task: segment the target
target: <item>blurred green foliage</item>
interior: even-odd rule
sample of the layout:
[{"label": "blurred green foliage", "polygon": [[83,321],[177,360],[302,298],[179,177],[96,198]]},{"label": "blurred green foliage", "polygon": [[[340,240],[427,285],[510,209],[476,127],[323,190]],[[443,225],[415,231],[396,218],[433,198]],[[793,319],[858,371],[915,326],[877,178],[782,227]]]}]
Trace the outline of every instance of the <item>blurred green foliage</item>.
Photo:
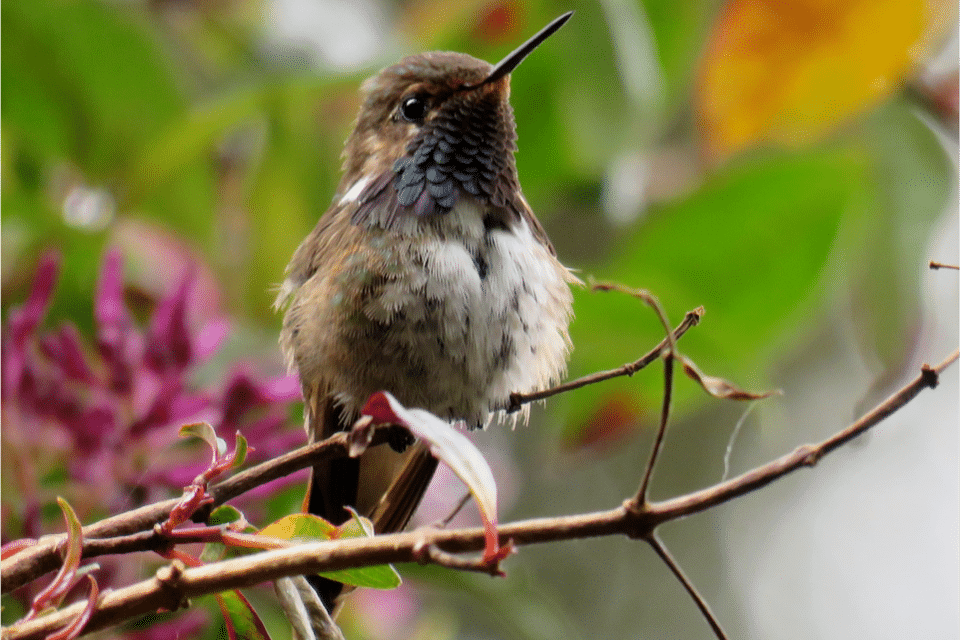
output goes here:
[{"label": "blurred green foliage", "polygon": [[[817,320],[815,311],[855,288],[859,308],[874,309],[864,325],[877,334],[863,341],[890,363],[903,360],[889,340],[909,324],[914,282],[894,276],[864,277],[863,264],[893,271],[916,259],[917,243],[896,247],[895,229],[926,229],[946,196],[949,167],[931,133],[905,106],[888,106],[821,147],[798,152],[767,152],[734,160],[665,201],[648,203],[646,213],[627,229],[616,228],[602,216],[600,197],[612,160],[629,151],[656,154],[658,145],[691,139],[690,125],[676,126],[695,85],[697,57],[712,15],[708,4],[653,2],[633,7],[611,2],[578,6],[576,20],[515,73],[513,97],[520,133],[518,163],[525,191],[548,227],[566,262],[590,275],[652,290],[676,319],[687,309],[705,304],[709,330],[699,330],[685,340],[692,355],[720,373],[762,386],[767,363],[789,339]],[[275,331],[270,292],[293,250],[327,205],[338,179],[339,150],[357,108],[357,82],[367,71],[346,78],[272,56],[259,40],[253,2],[189,9],[165,2],[121,5],[92,1],[11,3],[3,18],[3,283],[6,301],[17,300],[38,249],[51,244],[62,246],[68,267],[57,305],[61,313],[85,318],[99,254],[126,220],[147,220],[218,272],[231,311]],[[617,364],[642,351],[659,332],[651,316],[629,301],[584,294],[577,301],[575,374]],[[448,20],[405,26],[403,52],[423,48],[453,48],[494,60],[510,49],[523,34],[555,14],[557,7],[504,3],[517,23],[489,41],[462,26],[484,3],[469,3]],[[115,214],[103,230],[64,223],[64,199],[79,188],[104,189],[114,201]],[[639,91],[622,56],[645,50],[660,67]],[[622,18],[645,26],[646,32],[611,35],[610,21]],[[582,416],[606,389],[578,395],[575,416]],[[430,12],[431,2],[407,8],[414,17]],[[579,256],[578,245],[602,248]]]},{"label": "blurred green foliage", "polygon": [[[248,353],[272,353],[278,321],[269,306],[290,254],[327,207],[339,178],[339,153],[357,109],[359,81],[402,55],[426,49],[455,49],[493,62],[559,12],[574,7],[576,18],[513,73],[512,98],[519,130],[518,165],[526,196],[545,223],[565,263],[588,276],[651,290],[676,324],[693,307],[706,307],[704,322],[684,338],[680,347],[706,370],[758,391],[775,384],[772,370],[823,323],[848,310],[858,323],[864,356],[882,371],[897,368],[908,356],[917,322],[917,273],[925,262],[922,247],[955,182],[954,170],[934,133],[907,98],[898,96],[845,126],[822,143],[798,150],[755,150],[709,168],[697,154],[698,135],[691,113],[704,39],[716,14],[715,2],[463,2],[445,14],[438,1],[387,4],[382,11],[391,21],[382,34],[395,45],[354,74],[306,66],[303,55],[282,55],[261,36],[269,6],[250,0],[216,3],[163,1],[36,0],[3,4],[2,39],[2,279],[4,308],[23,299],[38,253],[45,246],[61,247],[65,266],[54,313],[88,327],[95,274],[105,245],[122,241],[130,273],[167,274],[158,244],[173,243],[211,268],[224,288],[226,308],[250,331],[243,333]],[[627,296],[581,290],[576,297],[572,375],[618,366],[646,352],[662,335],[652,312]],[[585,389],[552,402],[554,424],[572,442],[611,403],[626,404],[625,423],[649,424],[660,394],[660,375],[648,375]],[[688,178],[653,173],[629,223],[615,223],[604,213],[604,198],[614,161],[631,152],[654,161],[677,149]],[[109,194],[102,221],[77,225],[64,216],[70,196],[91,190]],[[491,8],[504,9],[511,20],[495,38],[472,28]],[[689,415],[708,400],[689,384],[679,384],[680,415]],[[130,236],[131,222],[146,222],[151,233]]]}]

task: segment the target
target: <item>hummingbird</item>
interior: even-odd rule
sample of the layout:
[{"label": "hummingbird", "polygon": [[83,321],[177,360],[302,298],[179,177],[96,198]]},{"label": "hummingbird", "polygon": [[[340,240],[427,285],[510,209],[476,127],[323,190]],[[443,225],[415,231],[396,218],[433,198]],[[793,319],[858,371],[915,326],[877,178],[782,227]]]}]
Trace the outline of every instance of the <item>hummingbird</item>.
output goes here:
[{"label": "hummingbird", "polygon": [[[572,11],[560,16],[495,65],[458,52],[432,52],[407,56],[362,84],[363,101],[354,128],[345,145],[343,175],[330,207],[295,252],[286,270],[275,307],[286,310],[279,341],[289,367],[299,374],[304,400],[305,428],[312,443],[349,428],[373,392],[387,390],[406,406],[425,409],[447,420],[479,429],[508,407],[511,394],[548,388],[563,376],[571,345],[567,329],[572,317],[572,286],[580,280],[557,259],[556,251],[522,193],[515,162],[516,126],[509,99],[511,71],[572,16]],[[348,505],[371,519],[378,534],[404,529],[423,496],[438,464],[424,443],[411,441],[370,448],[359,457],[332,460],[313,467],[304,508],[337,525],[349,519]],[[343,588],[341,584],[314,576],[309,579],[329,611]]]}]

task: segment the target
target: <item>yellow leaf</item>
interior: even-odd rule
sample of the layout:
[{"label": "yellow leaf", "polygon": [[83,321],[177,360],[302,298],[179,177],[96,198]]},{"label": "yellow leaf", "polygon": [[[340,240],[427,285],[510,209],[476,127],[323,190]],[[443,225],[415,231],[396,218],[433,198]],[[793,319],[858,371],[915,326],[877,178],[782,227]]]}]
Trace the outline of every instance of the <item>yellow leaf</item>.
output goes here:
[{"label": "yellow leaf", "polygon": [[317,516],[311,514],[297,513],[285,516],[260,530],[258,535],[290,540],[301,538],[310,538],[331,539],[336,537],[337,527]]},{"label": "yellow leaf", "polygon": [[853,115],[871,107],[900,86],[905,79],[939,42],[954,19],[955,5],[944,0],[732,0],[715,25],[706,52],[697,102],[707,156],[716,160],[759,142],[793,147],[814,141]]}]

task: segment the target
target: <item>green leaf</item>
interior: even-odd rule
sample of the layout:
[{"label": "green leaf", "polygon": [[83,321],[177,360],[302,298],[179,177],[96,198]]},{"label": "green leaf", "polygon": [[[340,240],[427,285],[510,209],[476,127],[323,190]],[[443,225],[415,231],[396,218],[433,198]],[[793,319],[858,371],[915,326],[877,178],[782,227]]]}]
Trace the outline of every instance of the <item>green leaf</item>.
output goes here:
[{"label": "green leaf", "polygon": [[[401,577],[394,567],[388,564],[350,569],[332,572],[323,572],[319,575],[350,585],[387,590],[399,587],[402,583]],[[339,538],[350,538],[371,537],[373,529],[372,523],[354,512],[354,518],[340,527]]]},{"label": "green leaf", "polygon": [[270,636],[258,614],[248,600],[237,590],[221,592],[215,596],[223,614],[226,625],[229,640],[269,640]]},{"label": "green leaf", "polygon": [[397,589],[403,582],[398,572],[391,564],[380,565],[356,568],[330,572],[321,572],[319,575],[342,583],[361,587],[385,590]]},{"label": "green leaf", "polygon": [[[212,511],[207,520],[207,525],[217,526],[237,522],[246,522],[244,515],[237,509],[230,505],[221,505]],[[200,560],[205,563],[210,563],[218,561],[224,558],[228,549],[225,544],[217,542],[212,542],[204,545],[203,549],[200,556]],[[246,528],[252,532],[254,528],[248,525]]]},{"label": "green leaf", "polygon": [[82,525],[76,513],[65,499],[58,496],[56,501],[63,513],[64,518],[68,528],[67,535],[67,539],[66,552],[64,556],[63,565],[71,575],[76,575],[79,568],[82,552],[83,541],[82,530]]},{"label": "green leaf", "polygon": [[50,605],[57,606],[67,594],[73,586],[80,564],[83,540],[82,533],[82,526],[74,510],[62,497],[58,497],[57,502],[63,514],[67,527],[66,547],[62,564],[57,574],[51,582],[35,596],[32,607],[37,610],[42,610]]},{"label": "green leaf", "polygon": [[[183,106],[171,70],[145,26],[137,21],[135,13],[116,5],[86,0],[67,2],[37,0],[27,3],[11,3],[4,7],[3,34],[4,119],[41,150],[69,152],[88,174],[104,176],[124,162],[131,151],[155,134]],[[14,72],[9,77],[16,85],[7,87],[8,71],[12,66],[20,66],[25,72]],[[30,105],[41,108],[31,112]]]},{"label": "green leaf", "polygon": [[202,563],[207,564],[217,562],[225,558],[227,551],[227,547],[225,544],[218,542],[207,542],[202,549],[199,558]]},{"label": "green leaf", "polygon": [[[299,513],[286,516],[262,529],[258,534],[289,540],[329,540],[343,538],[369,537],[369,533],[364,530],[363,523],[353,519],[340,528],[315,515]],[[319,573],[319,575],[354,586],[382,589],[392,589],[401,585],[400,576],[391,565],[378,565],[370,567],[366,567]]]},{"label": "green leaf", "polygon": [[[773,356],[808,326],[829,290],[822,280],[830,275],[831,252],[844,219],[862,217],[867,199],[866,160],[859,152],[843,150],[764,157],[723,171],[685,199],[656,208],[621,245],[619,253],[596,277],[648,290],[658,297],[675,325],[685,312],[702,305],[706,309],[702,322],[679,341],[679,350],[690,355],[705,369],[747,388],[768,387],[765,374]],[[640,357],[663,338],[663,329],[646,307],[622,295],[576,291],[576,319],[570,330],[575,347],[573,369],[575,375],[613,367]],[[574,426],[579,427],[611,394],[628,393],[635,399],[634,410],[638,418],[658,405],[662,385],[661,376],[641,372],[632,379],[589,387],[567,396]],[[688,411],[704,400],[691,385],[677,385],[678,412]]]},{"label": "green leaf", "polygon": [[870,215],[851,240],[851,252],[862,257],[857,260],[850,260],[846,266],[851,282],[852,310],[858,330],[857,335],[867,363],[875,363],[880,371],[897,376],[915,344],[909,339],[918,325],[921,305],[919,292],[920,278],[928,260],[936,256],[925,255],[931,227],[943,212],[951,190],[950,181],[955,179],[955,169],[937,136],[908,101],[896,101],[876,111],[864,125],[864,139],[876,157],[875,180],[879,187]]},{"label": "green leaf", "polygon": [[221,505],[212,511],[207,520],[207,524],[215,526],[235,522],[244,518],[243,514],[237,509],[230,505]]},{"label": "green leaf", "polygon": [[235,455],[232,466],[238,468],[244,464],[248,451],[248,443],[245,437],[238,431],[236,434],[235,447]]},{"label": "green leaf", "polygon": [[214,429],[208,422],[199,422],[182,426],[179,431],[179,436],[185,438],[196,437],[202,439],[211,449],[214,453],[216,459],[223,455],[226,451],[226,444],[224,440],[216,436]]},{"label": "green leaf", "polygon": [[80,561],[83,555],[83,527],[77,514],[66,500],[57,495],[57,503],[63,513],[63,518],[67,525],[67,548],[63,558],[63,567],[51,586],[57,585],[54,589],[57,600],[66,595],[72,585],[80,567]]}]

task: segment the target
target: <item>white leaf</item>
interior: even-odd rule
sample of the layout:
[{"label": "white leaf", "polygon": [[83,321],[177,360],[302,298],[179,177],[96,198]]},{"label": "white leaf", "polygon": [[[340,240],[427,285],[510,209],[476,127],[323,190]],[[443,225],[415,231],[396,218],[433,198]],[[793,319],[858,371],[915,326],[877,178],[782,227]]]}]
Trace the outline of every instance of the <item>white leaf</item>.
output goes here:
[{"label": "white leaf", "polygon": [[420,409],[407,409],[388,392],[377,392],[370,397],[362,413],[372,417],[377,424],[391,423],[406,427],[417,437],[428,443],[431,453],[439,460],[449,466],[466,485],[476,501],[484,524],[486,539],[485,557],[491,557],[498,553],[499,545],[496,531],[497,519],[497,498],[496,483],[491,469],[479,450],[460,430],[430,412]]}]

